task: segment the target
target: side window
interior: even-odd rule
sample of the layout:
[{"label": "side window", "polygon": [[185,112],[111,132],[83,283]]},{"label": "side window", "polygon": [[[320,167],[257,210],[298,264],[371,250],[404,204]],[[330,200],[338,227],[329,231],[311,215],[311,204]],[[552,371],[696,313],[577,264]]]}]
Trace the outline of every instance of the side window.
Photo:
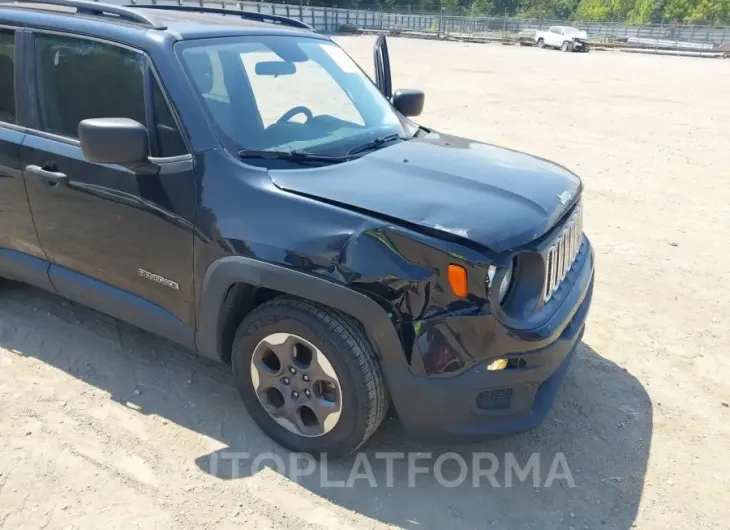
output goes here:
[{"label": "side window", "polygon": [[187,154],[187,150],[176,124],[169,106],[163,95],[161,88],[157,80],[153,78],[152,85],[152,106],[154,115],[153,120],[156,137],[156,144],[153,150],[153,156],[160,157],[172,157]]},{"label": "side window", "polygon": [[143,60],[140,55],[130,50],[104,43],[88,40],[60,36],[39,34],[35,38],[35,58],[42,130],[48,132],[77,139],[78,122],[88,118],[117,117],[129,118],[145,124]]},{"label": "side window", "polygon": [[8,30],[0,29],[0,121],[11,123],[16,123],[15,90],[14,86],[15,82],[14,70],[15,58],[15,39],[14,32]]}]

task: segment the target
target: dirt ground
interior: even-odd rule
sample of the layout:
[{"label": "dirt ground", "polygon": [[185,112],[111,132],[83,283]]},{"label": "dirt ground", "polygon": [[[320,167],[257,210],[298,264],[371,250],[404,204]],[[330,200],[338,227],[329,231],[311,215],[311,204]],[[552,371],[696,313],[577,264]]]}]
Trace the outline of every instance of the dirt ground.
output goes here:
[{"label": "dirt ground", "polygon": [[[423,477],[410,489],[405,468],[396,466],[393,487],[373,488],[359,480],[350,488],[325,488],[315,475],[295,483],[270,468],[237,477],[214,468],[215,459],[231,451],[285,455],[254,426],[239,400],[226,370],[132,327],[29,287],[6,283],[0,294],[0,527],[11,529],[251,528],[347,528],[472,529],[480,528],[653,529],[730,528],[730,276],[728,238],[730,231],[730,61],[645,56],[606,52],[571,54],[528,48],[390,39],[395,87],[424,88],[428,98],[421,122],[447,132],[523,150],[555,160],[578,172],[585,179],[585,226],[597,252],[597,283],[588,329],[549,418],[539,429],[511,438],[466,446],[434,447],[404,438],[390,419],[367,447],[367,454],[386,451],[454,451],[466,457],[478,450],[518,456],[565,454],[577,487],[537,487],[528,482],[506,487],[442,487],[434,477]],[[369,71],[373,38],[349,37],[336,39]],[[348,476],[352,459],[329,466],[332,477]]]}]

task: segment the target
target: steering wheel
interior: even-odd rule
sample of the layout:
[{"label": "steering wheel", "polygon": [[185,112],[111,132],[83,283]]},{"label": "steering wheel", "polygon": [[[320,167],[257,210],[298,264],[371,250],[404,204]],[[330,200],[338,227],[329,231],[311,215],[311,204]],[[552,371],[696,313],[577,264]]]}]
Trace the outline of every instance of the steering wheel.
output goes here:
[{"label": "steering wheel", "polygon": [[308,121],[313,118],[313,114],[311,110],[304,106],[298,106],[291,109],[286,112],[278,119],[276,123],[280,124],[288,122],[295,116],[299,114],[304,114]]}]

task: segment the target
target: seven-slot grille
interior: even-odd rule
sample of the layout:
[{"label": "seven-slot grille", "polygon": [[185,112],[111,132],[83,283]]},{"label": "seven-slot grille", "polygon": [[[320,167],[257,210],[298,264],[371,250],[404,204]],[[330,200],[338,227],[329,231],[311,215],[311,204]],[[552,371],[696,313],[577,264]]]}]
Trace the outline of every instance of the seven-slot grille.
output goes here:
[{"label": "seven-slot grille", "polygon": [[565,227],[546,253],[546,262],[543,298],[546,303],[558,288],[571,268],[580,249],[582,241],[582,208],[580,204],[571,216]]}]

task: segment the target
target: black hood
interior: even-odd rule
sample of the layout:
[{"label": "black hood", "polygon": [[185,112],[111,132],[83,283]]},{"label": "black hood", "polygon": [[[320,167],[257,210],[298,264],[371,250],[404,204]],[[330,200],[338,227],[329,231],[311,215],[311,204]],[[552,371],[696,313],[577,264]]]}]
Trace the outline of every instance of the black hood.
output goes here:
[{"label": "black hood", "polygon": [[485,246],[496,252],[518,247],[539,237],[548,231],[576,201],[581,192],[581,181],[576,175],[561,166],[520,152],[450,136],[433,134],[404,141],[373,152],[351,162],[309,169],[287,170],[271,170],[269,174],[275,185],[281,189],[368,211],[465,238]]}]

